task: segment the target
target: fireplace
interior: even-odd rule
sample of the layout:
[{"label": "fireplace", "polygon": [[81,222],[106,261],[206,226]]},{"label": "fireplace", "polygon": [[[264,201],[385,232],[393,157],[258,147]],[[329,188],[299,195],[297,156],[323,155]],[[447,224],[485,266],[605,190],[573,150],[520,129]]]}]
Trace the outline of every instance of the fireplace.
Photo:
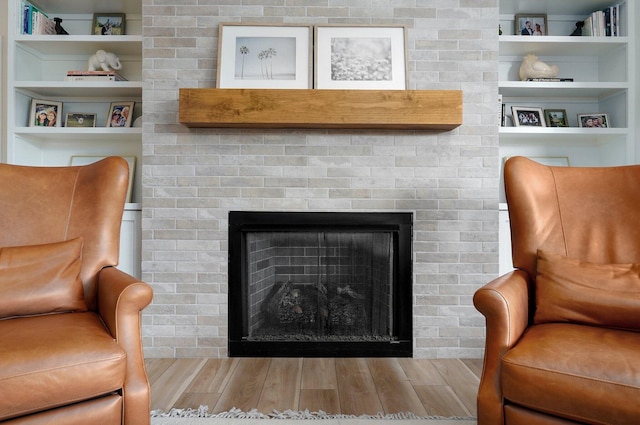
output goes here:
[{"label": "fireplace", "polygon": [[412,357],[412,213],[248,212],[232,211],[229,215],[229,356],[316,357]]}]

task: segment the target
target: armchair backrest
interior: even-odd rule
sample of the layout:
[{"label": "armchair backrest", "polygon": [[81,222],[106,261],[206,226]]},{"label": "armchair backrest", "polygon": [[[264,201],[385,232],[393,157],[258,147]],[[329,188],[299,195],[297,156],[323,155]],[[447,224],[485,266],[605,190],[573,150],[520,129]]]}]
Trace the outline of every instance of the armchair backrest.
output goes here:
[{"label": "armchair backrest", "polygon": [[512,232],[512,255],[514,267],[528,272],[531,276],[535,276],[537,250],[541,249],[595,263],[640,263],[640,165],[612,167],[549,167],[523,157],[512,157],[506,161],[504,171],[505,188]]},{"label": "armchair backrest", "polygon": [[128,163],[121,157],[110,157],[89,165],[62,167],[38,167],[0,164],[0,246],[36,245],[64,241],[82,236],[84,240],[81,275],[88,307],[93,310],[95,303],[96,281],[99,270],[106,266],[118,265],[120,228],[128,182]]}]

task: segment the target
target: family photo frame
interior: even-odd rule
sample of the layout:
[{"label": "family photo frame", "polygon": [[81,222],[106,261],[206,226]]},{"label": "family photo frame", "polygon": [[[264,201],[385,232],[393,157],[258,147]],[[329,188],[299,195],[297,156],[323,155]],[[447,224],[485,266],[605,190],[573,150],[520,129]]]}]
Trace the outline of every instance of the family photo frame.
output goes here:
[{"label": "family photo frame", "polygon": [[569,127],[569,124],[566,109],[544,109],[546,123],[548,127]]},{"label": "family photo frame", "polygon": [[125,35],[126,14],[121,13],[97,13],[93,14],[92,35]]},{"label": "family photo frame", "polygon": [[516,35],[527,36],[544,36],[548,35],[547,22],[547,14],[516,14],[514,25]]},{"label": "family photo frame", "polygon": [[76,113],[70,112],[66,114],[65,123],[65,127],[85,127],[83,128],[92,127],[96,127],[96,122],[97,114],[93,113]]},{"label": "family photo frame", "polygon": [[379,26],[280,24],[222,23],[219,28],[216,88],[308,89],[378,89],[403,90],[407,88],[407,35],[405,26]]},{"label": "family photo frame", "polygon": [[135,102],[131,101],[124,101],[122,102],[112,102],[110,105],[109,112],[107,118],[106,127],[131,127],[132,121],[133,111]]},{"label": "family photo frame", "polygon": [[512,106],[512,110],[513,120],[514,126],[518,127],[522,126],[535,127],[546,127],[545,119],[542,108],[528,107]]},{"label": "family photo frame", "polygon": [[586,128],[610,128],[609,117],[607,113],[592,113],[588,114],[578,114],[578,123],[579,127]]},{"label": "family photo frame", "polygon": [[30,113],[29,126],[34,127],[61,127],[62,117],[62,102],[51,101],[39,99],[32,99],[31,104]]},{"label": "family photo frame", "polygon": [[262,88],[305,89],[312,88],[312,40],[313,34],[311,25],[248,24],[226,23],[220,25],[219,34],[217,88]]}]

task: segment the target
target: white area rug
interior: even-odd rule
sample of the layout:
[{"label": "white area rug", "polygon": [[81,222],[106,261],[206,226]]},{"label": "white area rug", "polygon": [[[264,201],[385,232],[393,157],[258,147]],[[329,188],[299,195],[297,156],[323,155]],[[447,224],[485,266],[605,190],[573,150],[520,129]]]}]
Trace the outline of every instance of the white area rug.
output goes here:
[{"label": "white area rug", "polygon": [[419,417],[411,413],[386,415],[380,414],[374,416],[330,415],[323,412],[295,411],[274,412],[268,415],[253,410],[249,412],[243,412],[237,409],[212,415],[208,413],[208,408],[201,405],[200,409],[173,409],[168,412],[152,411],[151,425],[266,425],[264,420],[275,421],[274,425],[299,425],[305,422],[312,422],[322,421],[317,425],[365,425],[369,424],[382,425],[477,425],[476,419],[471,418],[457,418]]}]

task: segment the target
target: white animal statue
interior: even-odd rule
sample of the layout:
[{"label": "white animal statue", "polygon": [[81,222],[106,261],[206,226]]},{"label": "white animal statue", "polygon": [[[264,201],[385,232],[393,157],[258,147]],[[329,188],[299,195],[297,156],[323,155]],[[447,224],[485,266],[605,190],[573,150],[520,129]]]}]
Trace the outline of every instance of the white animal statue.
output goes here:
[{"label": "white animal statue", "polygon": [[105,71],[116,70],[120,70],[122,66],[118,57],[113,53],[102,50],[98,50],[95,54],[90,57],[88,61],[88,70],[91,71],[101,70]]},{"label": "white animal statue", "polygon": [[522,82],[530,78],[552,78],[557,77],[559,70],[558,65],[549,65],[539,60],[535,54],[527,54],[522,61],[519,71],[519,77]]}]

